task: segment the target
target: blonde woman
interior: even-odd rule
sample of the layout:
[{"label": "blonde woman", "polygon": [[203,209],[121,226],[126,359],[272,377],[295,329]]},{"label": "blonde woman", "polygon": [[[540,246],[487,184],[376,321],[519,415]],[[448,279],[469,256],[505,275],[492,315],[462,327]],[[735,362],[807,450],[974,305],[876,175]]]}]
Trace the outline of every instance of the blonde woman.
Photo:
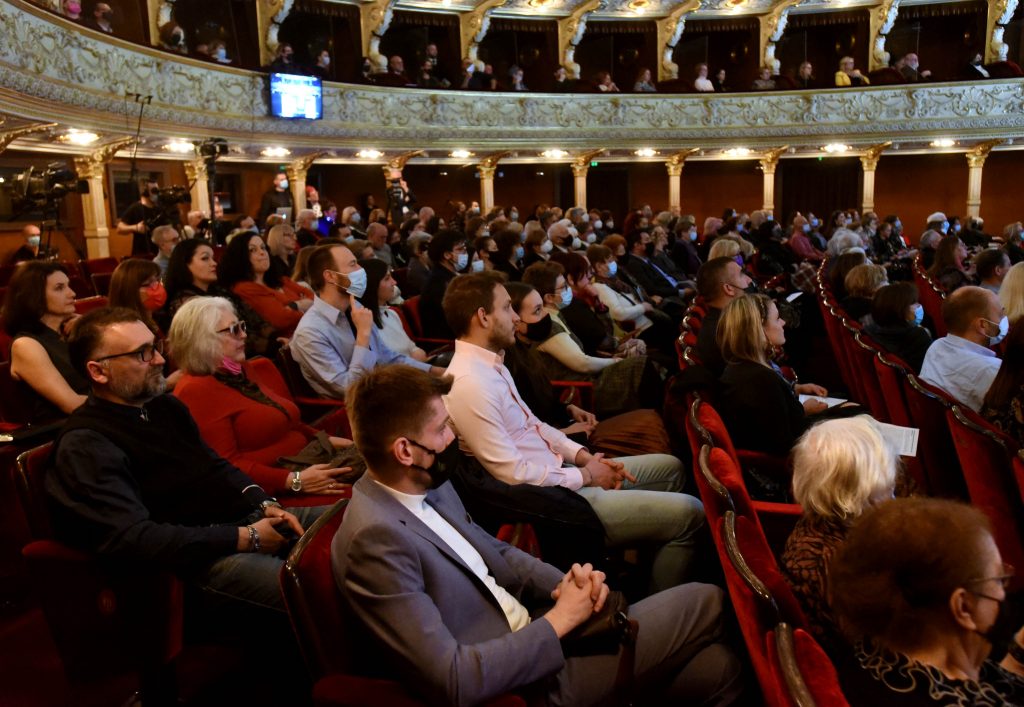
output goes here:
[{"label": "blonde woman", "polygon": [[1004,279],[999,292],[999,298],[1011,326],[1024,315],[1024,261],[1012,266]]},{"label": "blonde woman", "polygon": [[827,643],[834,637],[836,628],[827,603],[827,569],[834,552],[843,541],[850,526],[868,507],[892,498],[896,484],[898,456],[882,436],[877,424],[870,416],[860,415],[845,419],[827,420],[813,426],[800,438],[793,451],[793,492],[795,500],[802,506],[803,514],[788,539],[781,560],[783,573],[803,608],[812,632]]},{"label": "blonde woman", "polygon": [[883,266],[866,263],[853,267],[843,280],[848,295],[839,303],[850,317],[863,323],[867,321],[871,311],[874,295],[877,290],[888,284],[887,271]]}]

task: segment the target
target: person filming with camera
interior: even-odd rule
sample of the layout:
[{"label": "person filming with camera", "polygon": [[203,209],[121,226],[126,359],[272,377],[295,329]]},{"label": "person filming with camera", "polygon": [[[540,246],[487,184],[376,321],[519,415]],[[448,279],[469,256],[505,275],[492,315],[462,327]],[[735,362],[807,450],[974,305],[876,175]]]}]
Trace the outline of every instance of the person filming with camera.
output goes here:
[{"label": "person filming with camera", "polygon": [[118,219],[117,228],[117,234],[132,235],[131,255],[155,253],[155,248],[151,239],[151,232],[157,225],[162,225],[161,218],[165,212],[156,205],[159,195],[159,184],[151,178],[143,178],[139,184],[140,199],[129,206]]}]

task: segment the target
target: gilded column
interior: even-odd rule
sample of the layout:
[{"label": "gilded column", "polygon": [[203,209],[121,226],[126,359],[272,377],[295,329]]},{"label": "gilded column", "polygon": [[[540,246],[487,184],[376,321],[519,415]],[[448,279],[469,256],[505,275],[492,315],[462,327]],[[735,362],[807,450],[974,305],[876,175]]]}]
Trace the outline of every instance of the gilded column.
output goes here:
[{"label": "gilded column", "polygon": [[875,173],[882,152],[893,143],[889,141],[868,148],[859,158],[862,165],[862,196],[861,213],[874,210]]},{"label": "gilded column", "polygon": [[776,168],[780,157],[788,148],[788,145],[768,151],[759,158],[760,167],[763,173],[763,201],[762,210],[772,212],[774,212],[774,203],[775,197],[774,193]]},{"label": "gilded column", "polygon": [[669,157],[665,164],[669,179],[668,186],[668,200],[670,209],[681,207],[681,176],[686,158],[691,155],[699,151],[699,148],[692,148],[675,153]]},{"label": "gilded column", "polygon": [[604,148],[593,150],[581,154],[574,157],[571,165],[574,177],[574,206],[580,207],[585,209],[587,202],[587,194],[586,177],[592,160],[605,152]]},{"label": "gilded column", "polygon": [[108,257],[110,253],[109,240],[110,233],[107,220],[107,206],[105,196],[104,181],[106,164],[112,160],[117,151],[133,143],[134,138],[125,138],[106,145],[83,157],[74,158],[75,168],[80,179],[86,180],[90,191],[81,195],[83,209],[84,233],[88,258]]},{"label": "gilded column", "polygon": [[288,165],[285,171],[288,178],[294,206],[292,216],[293,222],[297,217],[299,210],[306,208],[306,179],[309,168],[315,160],[327,154],[327,151],[320,151],[310,155],[295,159]]},{"label": "gilded column", "polygon": [[201,157],[190,161],[185,162],[184,166],[187,178],[190,184],[191,204],[191,210],[198,210],[203,212],[207,218],[212,214],[212,206],[210,202],[210,188],[206,163]]},{"label": "gilded column", "polygon": [[980,143],[967,151],[966,156],[969,167],[969,174],[967,204],[967,215],[971,217],[978,217],[980,213],[982,178],[983,166],[988,156],[994,147],[1005,142],[1001,138]]},{"label": "gilded column", "polygon": [[497,167],[482,164],[477,167],[480,180],[480,204],[481,214],[486,214],[494,205],[494,175]]}]

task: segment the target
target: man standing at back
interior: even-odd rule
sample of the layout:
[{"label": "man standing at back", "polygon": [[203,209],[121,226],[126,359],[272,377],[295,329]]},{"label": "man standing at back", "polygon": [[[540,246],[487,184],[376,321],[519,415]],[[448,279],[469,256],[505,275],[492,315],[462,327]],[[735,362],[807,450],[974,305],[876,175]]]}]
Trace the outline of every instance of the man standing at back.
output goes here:
[{"label": "man standing at back", "polygon": [[[345,605],[370,636],[360,647],[361,662],[380,675],[401,681],[433,704],[474,705],[510,692],[526,696],[531,704],[594,704],[611,701],[622,653],[568,658],[560,639],[601,609],[609,593],[603,573],[575,563],[567,574],[491,537],[471,520],[447,478],[455,439],[442,398],[452,383],[403,366],[374,370],[354,384],[347,396],[355,440],[367,461],[368,471],[353,487],[353,496],[332,546],[332,568]],[[628,614],[640,624],[634,663],[634,693],[639,699],[675,704],[729,705],[738,699],[741,688],[737,659],[720,643],[721,590],[708,585],[691,584],[672,588],[631,606]]]},{"label": "man standing at back", "polygon": [[459,277],[450,285],[444,301],[445,314],[457,338],[455,353],[447,372],[455,379],[445,403],[458,432],[461,448],[475,457],[489,473],[505,483],[565,487],[580,493],[591,505],[604,526],[609,546],[649,545],[656,548],[650,585],[653,592],[680,584],[691,577],[699,532],[704,525],[703,507],[698,499],[682,493],[684,465],[666,453],[607,459],[588,450],[539,420],[523,401],[503,361],[505,348],[515,345],[515,325],[518,319],[499,273],[487,272]]}]

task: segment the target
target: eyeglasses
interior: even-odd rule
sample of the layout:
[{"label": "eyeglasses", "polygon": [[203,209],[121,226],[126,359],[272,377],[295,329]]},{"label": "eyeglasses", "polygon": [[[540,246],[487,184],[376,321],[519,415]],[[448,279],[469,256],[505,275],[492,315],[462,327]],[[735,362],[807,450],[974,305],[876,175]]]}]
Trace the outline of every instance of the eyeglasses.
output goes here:
[{"label": "eyeglasses", "polygon": [[235,338],[239,338],[247,333],[247,325],[245,321],[238,321],[223,329],[214,332],[218,334],[228,333]]},{"label": "eyeglasses", "polygon": [[97,363],[112,359],[131,356],[135,356],[139,363],[151,363],[157,354],[163,355],[164,351],[164,341],[161,339],[152,343],[148,343],[133,351],[106,356],[99,358],[93,360]]},{"label": "eyeglasses", "polygon": [[990,577],[975,578],[966,580],[968,584],[973,584],[991,581],[998,581],[1004,589],[1008,589],[1015,576],[1015,570],[1013,566],[1004,562],[1002,565],[1002,574]]}]

